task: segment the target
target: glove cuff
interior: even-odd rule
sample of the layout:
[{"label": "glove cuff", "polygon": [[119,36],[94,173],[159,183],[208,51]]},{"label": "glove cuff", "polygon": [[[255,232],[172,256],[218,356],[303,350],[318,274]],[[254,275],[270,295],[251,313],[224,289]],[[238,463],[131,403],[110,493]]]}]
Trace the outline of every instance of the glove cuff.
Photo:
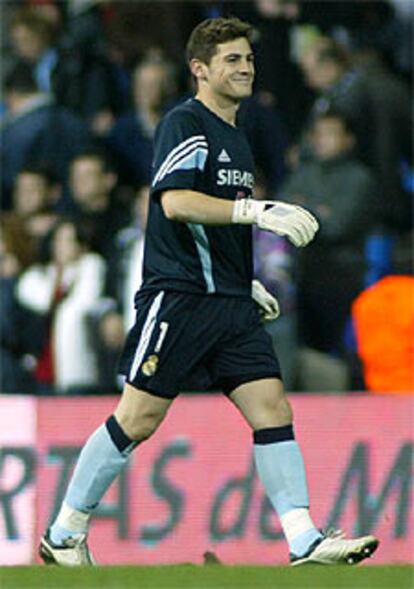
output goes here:
[{"label": "glove cuff", "polygon": [[257,217],[258,203],[253,199],[243,199],[237,200],[234,203],[232,215],[232,222],[239,224],[255,224]]}]

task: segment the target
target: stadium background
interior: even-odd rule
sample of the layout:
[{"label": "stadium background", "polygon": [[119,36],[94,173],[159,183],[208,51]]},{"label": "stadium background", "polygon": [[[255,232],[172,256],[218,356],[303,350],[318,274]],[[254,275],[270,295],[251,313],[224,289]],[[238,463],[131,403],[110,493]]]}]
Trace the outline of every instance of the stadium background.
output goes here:
[{"label": "stadium background", "polygon": [[[277,520],[273,517],[253,472],[249,431],[229,404],[222,396],[197,394],[180,397],[156,437],[133,456],[131,466],[106,497],[91,528],[91,542],[99,562],[106,564],[133,564],[202,563],[206,552],[212,552],[226,564],[286,564],[288,557]],[[297,420],[297,434],[303,448],[309,474],[313,513],[319,525],[342,527],[351,534],[374,533],[382,539],[374,563],[411,563],[414,555],[414,518],[412,506],[413,422],[413,396],[390,390],[385,394],[355,390],[323,395],[305,390],[291,397]],[[87,396],[54,394],[50,396],[0,392],[0,563],[10,565],[35,563],[38,537],[55,513],[74,461],[87,435],[111,413],[117,398],[96,388]],[[309,24],[351,43],[357,40],[361,48],[378,49],[396,75],[407,82],[411,66],[395,43],[395,33],[384,25],[388,9],[404,15],[404,2],[353,3],[305,2]],[[180,63],[184,40],[197,19],[229,12],[243,16],[254,8],[254,3],[196,2],[146,3],[122,2],[128,20],[133,13],[140,23],[138,54],[154,42]],[[304,88],[304,104],[296,101],[283,113],[291,135],[297,136],[304,121],[302,110],[313,101]],[[406,228],[393,232],[399,247],[395,259],[397,272],[406,274],[411,262]],[[379,20],[357,22],[362,5],[378,5]],[[129,32],[131,38],[115,36],[118,49],[131,50],[137,32]],[[13,8],[29,5],[36,10],[52,2],[9,2]],[[86,3],[92,7],[101,6],[109,19],[115,3]],[[159,4],[159,29],[148,24],[154,23],[150,5]],[[266,55],[263,63],[271,70],[273,57]],[[278,64],[279,76],[283,76],[285,64]],[[150,20],[144,27],[145,13]]]}]

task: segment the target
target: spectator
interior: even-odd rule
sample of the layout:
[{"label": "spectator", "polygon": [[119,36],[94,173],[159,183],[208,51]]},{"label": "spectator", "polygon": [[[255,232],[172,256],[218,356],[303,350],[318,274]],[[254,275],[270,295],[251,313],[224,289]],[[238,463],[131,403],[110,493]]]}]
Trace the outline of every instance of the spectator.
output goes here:
[{"label": "spectator", "polygon": [[93,391],[98,383],[98,375],[95,351],[90,342],[88,323],[88,316],[94,309],[103,291],[105,276],[105,264],[102,258],[90,250],[80,225],[68,220],[62,220],[54,229],[51,247],[52,253],[50,262],[45,265],[32,265],[20,278],[17,291],[19,302],[45,319],[49,326],[47,342],[40,355],[35,371],[35,378],[40,389],[47,392],[67,393]]},{"label": "spectator", "polygon": [[89,130],[96,135],[100,136],[106,133],[113,123],[115,114],[118,108],[118,89],[107,53],[107,46],[100,0],[69,0],[67,4],[65,30],[60,39],[59,48],[59,54],[53,81],[53,91],[58,103],[68,109],[87,122]]},{"label": "spectator", "polygon": [[2,215],[0,222],[0,339],[1,344],[0,353],[0,393],[29,393],[35,391],[35,383],[30,371],[30,354],[36,354],[42,346],[43,341],[42,322],[33,314],[18,304],[15,291],[19,276],[32,262],[34,257],[30,236],[25,231],[25,227],[22,221],[11,214]]},{"label": "spectator", "polygon": [[117,231],[129,222],[129,209],[117,198],[116,189],[117,177],[103,152],[98,150],[89,150],[76,155],[70,165],[70,184],[72,200],[74,204],[76,216],[81,219],[93,248],[105,257],[109,254],[112,241]]},{"label": "spectator", "polygon": [[404,0],[390,0],[391,5],[394,7],[394,17],[391,24],[391,28],[393,32],[393,56],[396,67],[401,74],[404,75],[408,83],[412,85],[412,70],[413,66],[412,45],[412,26],[414,14],[414,8],[413,4]]},{"label": "spectator", "polygon": [[405,0],[378,0],[374,2],[357,2],[356,5],[354,26],[351,32],[353,49],[357,53],[371,53],[378,56],[398,75],[406,78],[407,83],[411,84],[412,56],[412,18],[414,14],[412,3]]},{"label": "spectator", "polygon": [[15,55],[18,59],[28,63],[33,67],[34,75],[38,89],[42,92],[49,93],[51,90],[51,81],[54,69],[57,63],[58,55],[55,44],[57,28],[53,23],[40,12],[34,8],[23,8],[15,14],[10,24],[10,33],[12,46]]},{"label": "spectator", "polygon": [[[382,279],[361,293],[354,302],[352,312],[357,339],[357,350],[363,365],[363,371],[367,390],[377,394],[387,394],[396,392],[401,395],[414,395],[414,349],[413,340],[414,318],[414,277],[406,275],[393,275]],[[394,308],[396,312],[389,311]]]},{"label": "spectator", "polygon": [[74,155],[89,143],[89,137],[81,121],[72,114],[56,105],[48,94],[39,91],[30,66],[21,61],[7,76],[5,82],[5,96],[8,112],[3,120],[0,135],[0,152],[2,176],[3,209],[10,209],[13,186],[17,175],[26,165],[47,162],[52,172],[60,182],[66,184],[67,180],[67,165]]},{"label": "spectator", "polygon": [[13,211],[23,222],[27,232],[33,240],[35,246],[36,256],[39,260],[42,256],[43,246],[47,236],[56,222],[58,217],[55,211],[55,207],[60,195],[60,187],[46,166],[38,165],[26,166],[17,174],[14,185],[13,194]]},{"label": "spectator", "polygon": [[394,76],[378,64],[355,68],[344,50],[330,39],[324,39],[314,44],[302,57],[301,65],[309,85],[319,94],[311,110],[311,120],[318,115],[332,108],[339,111],[351,121],[356,132],[358,157],[373,170],[379,181],[382,213],[381,222],[390,229],[408,229],[411,224],[411,199],[402,190],[401,168],[403,161],[411,162],[411,118],[409,94],[407,88]]},{"label": "spectator", "polygon": [[109,133],[107,140],[108,146],[113,155],[119,169],[125,180],[135,185],[141,185],[149,182],[152,162],[152,141],[156,127],[165,111],[166,105],[171,100],[175,93],[175,82],[173,66],[159,55],[154,57],[146,59],[137,65],[133,74],[132,87],[133,109],[119,118]]},{"label": "spectator", "polygon": [[343,355],[343,336],[353,299],[362,290],[365,271],[364,244],[378,213],[378,198],[372,173],[351,154],[355,144],[355,137],[343,116],[330,111],[314,121],[311,138],[314,152],[314,160],[303,165],[288,178],[282,189],[282,197],[290,202],[306,207],[320,219],[321,228],[315,242],[298,256],[298,310],[299,332],[303,346],[328,354]]}]

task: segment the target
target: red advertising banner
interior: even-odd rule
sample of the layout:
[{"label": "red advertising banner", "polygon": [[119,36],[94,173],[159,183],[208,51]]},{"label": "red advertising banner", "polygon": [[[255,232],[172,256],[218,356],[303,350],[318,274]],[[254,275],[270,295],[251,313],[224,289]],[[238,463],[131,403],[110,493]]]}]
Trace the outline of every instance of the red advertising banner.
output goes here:
[{"label": "red advertising banner", "polygon": [[[90,544],[98,561],[103,564],[135,563],[140,564],[202,562],[204,553],[210,549],[225,563],[285,564],[288,560],[288,551],[277,519],[265,498],[253,466],[251,433],[236,410],[224,396],[189,395],[178,398],[155,436],[137,448],[133,454],[130,466],[108,492],[98,509],[91,527]],[[291,396],[296,418],[296,434],[304,455],[308,473],[313,520],[321,527],[339,527],[351,535],[374,533],[380,537],[382,543],[372,563],[412,562],[414,552],[414,517],[412,507],[413,426],[413,399],[389,396],[381,398],[355,395],[344,396]],[[30,475],[35,483],[35,508],[33,514],[37,539],[58,509],[78,453],[88,435],[113,412],[116,398],[42,398],[37,401],[37,442],[28,441],[26,458],[22,458],[22,469],[31,469]],[[0,486],[0,516],[3,528],[7,509],[21,526],[20,501],[32,490],[31,486],[19,488],[7,503],[1,502],[3,482]],[[27,539],[35,550],[35,544],[31,536]],[[0,412],[5,401],[0,398]]]},{"label": "red advertising banner", "polygon": [[36,438],[36,399],[28,397],[0,396],[0,564],[14,565],[31,562],[33,553],[33,544],[35,537],[35,458]]}]

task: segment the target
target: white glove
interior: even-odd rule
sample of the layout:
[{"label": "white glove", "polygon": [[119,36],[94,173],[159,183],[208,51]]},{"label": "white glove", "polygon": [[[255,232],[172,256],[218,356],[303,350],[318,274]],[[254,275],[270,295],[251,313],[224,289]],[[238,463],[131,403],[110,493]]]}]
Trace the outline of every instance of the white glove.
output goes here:
[{"label": "white glove", "polygon": [[280,311],[279,304],[276,298],[271,295],[261,283],[257,280],[252,280],[252,296],[253,300],[257,303],[259,307],[259,311],[261,316],[264,321],[269,321],[277,319],[280,315]]},{"label": "white glove", "polygon": [[261,229],[269,231],[281,236],[286,236],[292,244],[298,247],[305,247],[314,237],[319,228],[318,220],[307,210],[297,205],[293,205],[278,201],[263,201],[252,199],[235,200],[232,218],[233,223],[246,224],[255,224]]}]

